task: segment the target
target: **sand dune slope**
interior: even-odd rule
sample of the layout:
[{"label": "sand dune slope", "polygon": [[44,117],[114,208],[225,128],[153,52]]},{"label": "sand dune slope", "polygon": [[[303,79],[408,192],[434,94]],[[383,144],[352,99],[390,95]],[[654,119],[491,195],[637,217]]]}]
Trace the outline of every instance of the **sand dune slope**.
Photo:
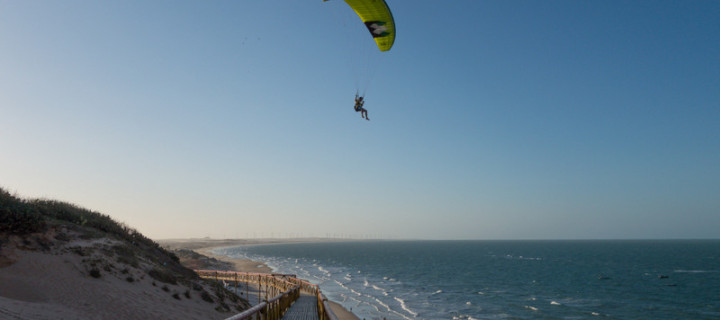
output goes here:
[{"label": "sand dune slope", "polygon": [[108,254],[109,250],[115,243],[108,239],[97,239],[93,241],[83,240],[70,241],[47,250],[35,250],[5,242],[0,253],[0,319],[222,319],[238,312],[234,310],[215,311],[222,309],[212,286],[201,282],[174,284],[161,282],[148,275],[147,270],[153,267],[141,263],[135,267],[121,263]]}]

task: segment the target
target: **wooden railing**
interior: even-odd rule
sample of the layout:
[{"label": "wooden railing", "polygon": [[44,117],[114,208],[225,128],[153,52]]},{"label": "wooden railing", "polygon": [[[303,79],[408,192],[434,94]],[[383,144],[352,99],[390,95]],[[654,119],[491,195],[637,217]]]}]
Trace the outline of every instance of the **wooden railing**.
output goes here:
[{"label": "wooden railing", "polygon": [[[301,292],[318,297],[317,302],[318,318],[321,320],[337,320],[337,318],[328,305],[327,300],[321,292],[318,286],[297,278],[292,275],[238,272],[232,271],[202,270],[194,270],[201,278],[221,281],[238,283],[240,282],[258,284],[258,297],[259,303],[253,307],[241,313],[228,318],[225,320],[242,320],[246,319],[259,320],[279,320],[296,300],[299,299]],[[246,298],[247,294],[248,286],[246,286]],[[236,294],[238,293],[236,285]]]},{"label": "wooden railing", "polygon": [[318,296],[318,311],[320,315],[320,319],[323,320],[338,320],[338,317],[337,317],[329,306],[327,298],[320,292]]}]

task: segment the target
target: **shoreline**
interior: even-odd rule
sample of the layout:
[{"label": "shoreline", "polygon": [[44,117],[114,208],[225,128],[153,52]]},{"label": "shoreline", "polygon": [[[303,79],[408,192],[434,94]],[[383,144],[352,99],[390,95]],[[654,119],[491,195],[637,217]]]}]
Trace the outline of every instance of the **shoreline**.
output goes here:
[{"label": "shoreline", "polygon": [[[242,259],[232,258],[228,256],[214,254],[212,251],[219,248],[235,247],[240,246],[271,244],[302,243],[317,242],[338,241],[340,240],[317,239],[312,238],[308,239],[265,239],[249,240],[241,239],[223,240],[201,239],[183,239],[155,240],[167,249],[188,249],[217,260],[229,263],[233,266],[233,271],[244,272],[272,273],[273,269],[268,266],[264,262],[247,259]],[[361,320],[358,316],[345,308],[337,302],[328,300],[330,307],[339,320]]]}]

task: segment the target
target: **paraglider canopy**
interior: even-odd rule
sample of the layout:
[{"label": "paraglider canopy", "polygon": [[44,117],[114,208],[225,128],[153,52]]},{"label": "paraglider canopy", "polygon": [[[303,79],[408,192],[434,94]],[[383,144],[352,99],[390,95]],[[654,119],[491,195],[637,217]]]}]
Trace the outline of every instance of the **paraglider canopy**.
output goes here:
[{"label": "paraglider canopy", "polygon": [[368,29],[377,44],[378,48],[382,51],[389,51],[393,45],[395,38],[395,23],[391,12],[387,4],[384,0],[345,0],[346,3],[356,12]]}]

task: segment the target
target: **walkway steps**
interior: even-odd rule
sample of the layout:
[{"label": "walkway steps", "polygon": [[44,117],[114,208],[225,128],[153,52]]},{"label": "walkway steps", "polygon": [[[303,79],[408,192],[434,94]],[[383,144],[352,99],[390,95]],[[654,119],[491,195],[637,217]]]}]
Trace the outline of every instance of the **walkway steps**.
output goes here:
[{"label": "walkway steps", "polygon": [[288,320],[318,320],[319,318],[317,310],[317,303],[318,301],[316,296],[306,293],[302,293],[296,301],[288,310],[282,318]]}]

